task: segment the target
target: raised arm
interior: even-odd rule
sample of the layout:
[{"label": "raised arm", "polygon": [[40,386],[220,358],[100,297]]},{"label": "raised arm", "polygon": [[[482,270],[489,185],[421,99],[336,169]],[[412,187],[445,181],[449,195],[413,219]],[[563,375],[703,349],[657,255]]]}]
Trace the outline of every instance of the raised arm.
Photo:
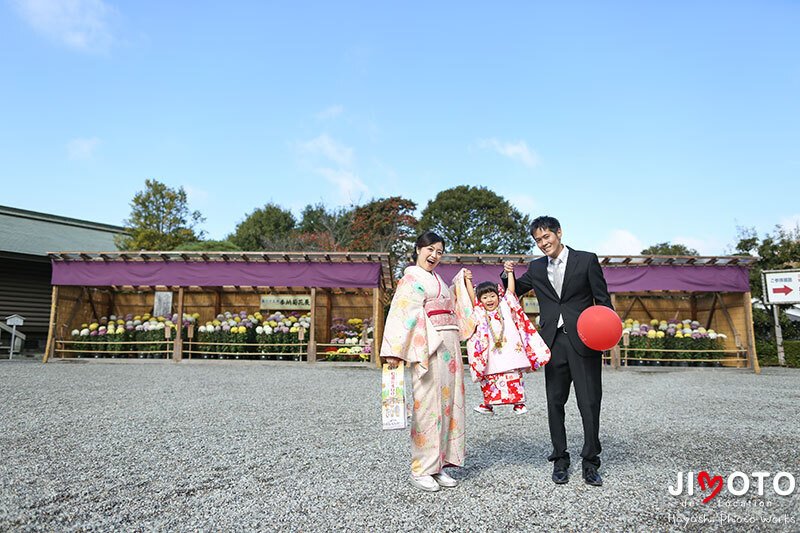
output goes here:
[{"label": "raised arm", "polygon": [[471,303],[474,304],[475,300],[475,295],[474,288],[472,282],[472,273],[469,269],[465,269],[464,274],[466,289]]},{"label": "raised arm", "polygon": [[[520,297],[533,289],[533,285],[531,277],[531,271],[529,267],[524,274],[518,279],[514,280],[515,291],[516,296]],[[508,288],[509,284],[508,278],[508,274],[506,270],[506,266],[509,265],[513,273],[514,261],[508,261],[504,263],[504,270],[501,275],[501,280],[505,288]]]},{"label": "raised arm", "polygon": [[514,264],[511,260],[504,263],[504,271],[507,277],[507,291],[515,294],[516,282],[514,272]]}]

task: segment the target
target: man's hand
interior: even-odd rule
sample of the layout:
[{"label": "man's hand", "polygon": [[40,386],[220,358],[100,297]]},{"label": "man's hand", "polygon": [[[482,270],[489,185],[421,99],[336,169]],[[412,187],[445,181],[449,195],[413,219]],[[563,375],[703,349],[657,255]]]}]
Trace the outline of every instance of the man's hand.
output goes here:
[{"label": "man's hand", "polygon": [[470,280],[470,282],[473,278],[473,275],[471,271],[471,270],[464,268],[464,276],[466,280]]},{"label": "man's hand", "polygon": [[503,263],[504,271],[508,273],[513,273],[514,269],[514,264],[516,264],[512,261],[507,261]]}]

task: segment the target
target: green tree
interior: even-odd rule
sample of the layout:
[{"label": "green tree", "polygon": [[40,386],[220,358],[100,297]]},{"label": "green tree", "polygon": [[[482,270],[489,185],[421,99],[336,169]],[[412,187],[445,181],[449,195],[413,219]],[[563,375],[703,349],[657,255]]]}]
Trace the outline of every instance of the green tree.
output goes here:
[{"label": "green tree", "polygon": [[296,222],[294,215],[290,212],[270,202],[262,208],[257,208],[238,224],[233,234],[227,239],[242,250],[251,251],[280,251],[294,249],[294,233]]},{"label": "green tree", "polygon": [[796,268],[800,267],[800,227],[787,229],[778,224],[771,234],[767,234],[761,239],[754,228],[748,228],[738,227],[738,241],[735,248],[737,254],[748,255],[757,257],[755,264],[750,270],[750,283],[752,295],[761,300],[763,296],[763,290],[761,276],[763,270],[776,270]]},{"label": "green tree", "polygon": [[474,187],[461,185],[438,193],[434,200],[430,201],[422,212],[419,227],[420,231],[433,230],[446,240],[448,252],[459,253],[522,254],[531,252],[532,241],[528,232],[530,221],[528,215],[523,215],[504,198],[484,187]]},{"label": "green tree", "polygon": [[127,231],[126,235],[119,236],[114,240],[120,250],[170,250],[187,243],[195,242],[202,238],[204,232],[195,229],[197,225],[205,220],[199,211],[189,211],[186,193],[183,188],[173,189],[158,181],[147,179],[145,183],[145,190],[136,193],[131,203],[131,215],[124,222]]},{"label": "green tree", "polygon": [[694,256],[698,255],[698,251],[685,245],[677,243],[673,244],[668,241],[653,245],[641,251],[641,255],[666,255],[689,256]]},{"label": "green tree", "polygon": [[[778,270],[800,268],[800,227],[788,229],[778,224],[772,233],[760,238],[755,228],[748,228],[738,227],[738,241],[735,248],[735,253],[757,257],[755,264],[750,268],[750,284],[752,296],[763,302],[762,271],[767,270]],[[757,337],[763,340],[772,339],[774,331],[774,316],[772,312],[754,307],[754,327]],[[791,323],[782,309],[779,316],[783,331],[784,339],[791,339],[800,337],[800,329],[795,323]]]},{"label": "green tree", "polygon": [[351,249],[355,251],[365,251],[388,252],[395,254],[405,254],[409,246],[414,240],[418,221],[413,214],[417,207],[415,202],[401,197],[393,197],[375,200],[358,207],[354,211],[352,224],[353,242]]},{"label": "green tree", "polygon": [[229,240],[202,240],[178,246],[173,250],[180,251],[241,251],[241,249]]},{"label": "green tree", "polygon": [[328,210],[321,202],[316,205],[306,205],[301,214],[301,220],[298,225],[296,237],[296,247],[301,250],[308,251],[341,251],[349,249],[352,241],[352,233],[351,229],[353,210],[344,207]]}]

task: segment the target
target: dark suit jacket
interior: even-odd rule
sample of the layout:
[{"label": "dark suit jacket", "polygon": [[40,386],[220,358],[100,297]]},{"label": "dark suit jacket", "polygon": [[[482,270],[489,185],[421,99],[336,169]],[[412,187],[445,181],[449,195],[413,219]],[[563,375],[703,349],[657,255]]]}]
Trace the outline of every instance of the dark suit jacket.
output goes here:
[{"label": "dark suit jacket", "polygon": [[600,356],[601,352],[590,349],[579,338],[576,326],[578,318],[582,311],[593,305],[603,305],[613,309],[605,280],[596,254],[570,248],[562,288],[562,295],[560,299],[547,277],[548,256],[531,261],[526,273],[516,280],[515,292],[520,296],[530,290],[534,290],[540,306],[540,318],[539,331],[548,346],[552,347],[557,333],[558,316],[562,315],[570,343],[578,354],[585,357]]}]

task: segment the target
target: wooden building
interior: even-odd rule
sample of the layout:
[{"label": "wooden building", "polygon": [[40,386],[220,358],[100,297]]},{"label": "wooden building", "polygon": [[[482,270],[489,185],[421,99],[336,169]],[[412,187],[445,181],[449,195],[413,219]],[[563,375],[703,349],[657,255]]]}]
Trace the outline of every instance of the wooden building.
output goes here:
[{"label": "wooden building", "polygon": [[[388,255],[376,253],[232,252],[62,252],[50,254],[53,273],[52,308],[46,358],[53,356],[73,356],[75,351],[69,349],[70,332],[81,324],[99,320],[101,316],[153,313],[157,292],[174,293],[171,314],[198,314],[198,325],[212,320],[224,311],[269,312],[269,296],[284,296],[286,300],[309,302],[306,308],[311,314],[311,327],[305,342],[308,350],[303,358],[311,362],[327,356],[329,348],[344,347],[330,342],[332,324],[337,317],[371,319],[374,329],[370,343],[379,345],[386,301],[386,290],[393,287]],[[184,333],[179,327],[170,343],[174,360],[184,358]],[[375,363],[378,357],[373,349],[368,360]],[[191,350],[189,356],[199,353]]]},{"label": "wooden building", "polygon": [[[115,249],[114,236],[124,232],[124,228],[120,227],[8,207],[0,205],[0,323],[7,316],[14,314],[22,315],[26,320],[20,331],[26,335],[26,349],[44,348],[47,333],[49,313],[51,305],[51,265],[48,251],[63,249],[100,250]],[[3,333],[4,343],[7,336]]]},{"label": "wooden building", "polygon": [[[623,321],[628,318],[646,322],[676,317],[698,321],[704,327],[726,335],[724,352],[717,357],[727,366],[746,366],[758,372],[749,280],[749,269],[756,259],[748,256],[632,256],[600,256],[599,260],[616,310]],[[437,271],[446,280],[450,280],[461,267],[472,269],[475,284],[485,281],[498,281],[505,260],[515,260],[515,275],[522,276],[533,256],[474,255],[445,255]],[[625,346],[621,344],[611,355],[613,365],[618,366],[629,353],[622,353]],[[645,352],[634,357],[638,360],[649,358]]]}]

